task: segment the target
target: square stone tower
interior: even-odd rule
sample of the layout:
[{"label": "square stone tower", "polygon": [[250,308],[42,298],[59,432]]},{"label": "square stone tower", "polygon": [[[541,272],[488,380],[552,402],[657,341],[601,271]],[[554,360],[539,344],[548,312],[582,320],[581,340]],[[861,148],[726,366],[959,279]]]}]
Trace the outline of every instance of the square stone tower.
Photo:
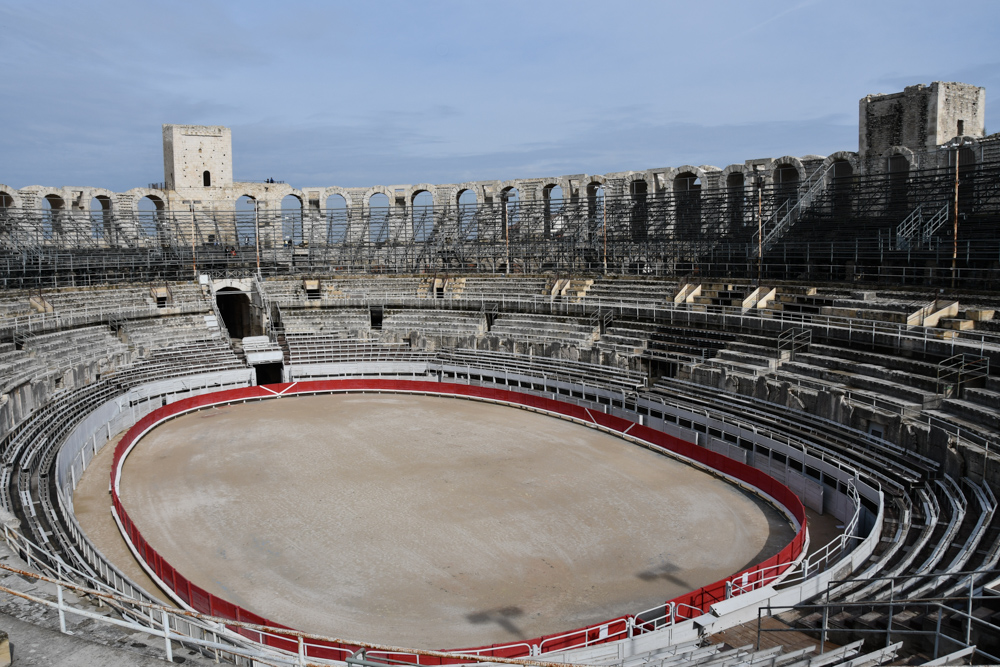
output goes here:
[{"label": "square stone tower", "polygon": [[902,146],[920,153],[947,142],[957,136],[969,136],[979,138],[984,136],[985,89],[968,84],[949,82],[933,82],[929,86],[922,84],[906,87],[902,93],[868,95],[859,102],[859,152],[862,158],[879,156],[893,146]]},{"label": "square stone tower", "polygon": [[232,145],[230,128],[221,126],[171,125],[164,124],[163,131],[164,179],[167,190],[181,191],[199,189],[232,187],[233,181]]}]

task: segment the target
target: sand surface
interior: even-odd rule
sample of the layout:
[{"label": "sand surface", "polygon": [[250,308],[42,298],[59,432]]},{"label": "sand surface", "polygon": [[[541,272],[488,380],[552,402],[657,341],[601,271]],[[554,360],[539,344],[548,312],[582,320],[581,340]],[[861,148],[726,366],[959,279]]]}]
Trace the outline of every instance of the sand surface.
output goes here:
[{"label": "sand surface", "polygon": [[261,615],[299,629],[333,636],[427,648],[452,648],[513,641],[566,630],[657,605],[772,555],[792,538],[792,530],[777,511],[752,496],[695,469],[594,429],[515,408],[441,397],[357,394],[284,398],[207,410],[169,421],[144,438],[125,463],[122,500],[146,539],[182,573],[204,588]]}]

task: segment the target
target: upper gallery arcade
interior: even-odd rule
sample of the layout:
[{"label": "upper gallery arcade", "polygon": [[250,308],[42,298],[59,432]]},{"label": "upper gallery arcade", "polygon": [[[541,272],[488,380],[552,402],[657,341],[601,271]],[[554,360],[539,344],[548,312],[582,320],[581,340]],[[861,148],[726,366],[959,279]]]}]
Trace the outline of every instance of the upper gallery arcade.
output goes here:
[{"label": "upper gallery arcade", "polygon": [[119,193],[98,187],[30,186],[17,190],[0,184],[0,208],[100,211],[128,214],[143,209],[182,211],[232,211],[241,197],[249,198],[259,211],[276,211],[292,203],[306,213],[342,207],[447,207],[456,205],[541,200],[575,200],[602,195],[651,195],[698,190],[737,191],[758,184],[795,187],[819,172],[834,178],[866,173],[901,172],[949,165],[949,145],[960,139],[971,160],[982,161],[1000,158],[1000,135],[985,136],[985,89],[964,83],[936,82],[908,87],[900,93],[868,95],[859,101],[859,143],[857,151],[840,151],[828,156],[813,155],[755,159],[723,167],[686,165],[594,175],[580,174],[507,180],[489,180],[444,184],[406,184],[345,187],[330,185],[299,187],[280,182],[235,182],[231,130],[222,126],[163,125],[164,182]]}]

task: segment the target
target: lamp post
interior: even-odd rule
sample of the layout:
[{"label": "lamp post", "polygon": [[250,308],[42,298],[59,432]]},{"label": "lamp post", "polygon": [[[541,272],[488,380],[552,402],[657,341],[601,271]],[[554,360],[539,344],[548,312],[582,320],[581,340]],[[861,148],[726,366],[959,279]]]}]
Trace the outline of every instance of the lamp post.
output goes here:
[{"label": "lamp post", "polygon": [[951,268],[951,288],[955,289],[956,285],[958,242],[959,193],[960,179],[959,167],[960,165],[960,152],[962,147],[973,144],[971,141],[963,137],[956,137],[954,141],[946,146],[946,149],[955,149],[955,171],[953,205],[953,252]]},{"label": "lamp post", "polygon": [[261,278],[260,263],[260,254],[259,231],[259,200],[254,197],[254,209],[255,217],[254,221],[255,225],[255,242],[256,262],[256,266],[258,278]]},{"label": "lamp post", "polygon": [[198,279],[196,261],[196,253],[195,238],[196,234],[195,215],[194,203],[189,204],[189,208],[191,215],[191,236],[192,258],[193,272],[195,283]]},{"label": "lamp post", "polygon": [[758,206],[757,214],[758,230],[758,256],[757,279],[758,288],[761,284],[762,280],[763,244],[762,209],[762,194],[765,182],[763,174],[758,170],[763,168],[761,165],[754,165],[754,173],[755,177],[754,181],[757,192]]}]

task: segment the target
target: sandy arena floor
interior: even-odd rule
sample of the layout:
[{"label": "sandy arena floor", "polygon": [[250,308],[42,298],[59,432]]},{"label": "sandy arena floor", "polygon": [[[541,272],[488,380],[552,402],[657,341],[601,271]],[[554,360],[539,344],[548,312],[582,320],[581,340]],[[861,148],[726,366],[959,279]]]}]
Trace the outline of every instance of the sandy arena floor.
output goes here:
[{"label": "sandy arena floor", "polygon": [[[649,608],[772,555],[792,538],[791,528],[779,513],[752,496],[692,468],[590,428],[514,408],[440,397],[357,394],[285,398],[198,412],[167,423],[145,437],[126,462],[122,485],[123,502],[147,539],[175,567],[200,586],[271,619],[307,632],[426,648],[465,647],[534,637]],[[78,511],[108,506],[106,483],[81,484],[76,501]],[[102,465],[87,472],[106,476]]]}]

